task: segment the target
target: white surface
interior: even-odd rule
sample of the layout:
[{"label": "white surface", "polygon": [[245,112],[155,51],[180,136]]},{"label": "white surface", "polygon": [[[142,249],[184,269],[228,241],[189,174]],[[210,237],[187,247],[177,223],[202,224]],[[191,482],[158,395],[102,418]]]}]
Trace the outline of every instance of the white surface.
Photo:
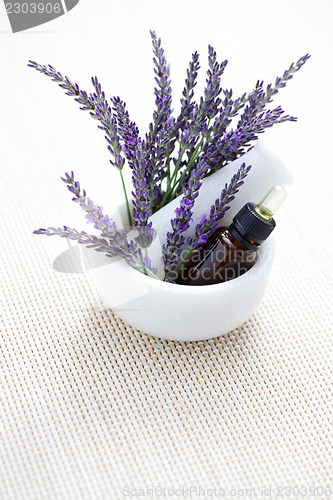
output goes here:
[{"label": "white surface", "polygon": [[[278,488],[295,487],[324,487],[332,483],[332,261],[332,235],[327,229],[332,208],[331,121],[333,106],[331,95],[332,2],[281,1],[272,5],[264,1],[175,2],[83,0],[70,13],[32,32],[10,35],[7,20],[0,9],[1,98],[0,103],[0,222],[2,234],[0,242],[0,419],[0,497],[6,500],[104,500],[126,498],[124,487],[140,488],[196,486],[226,489],[253,488],[259,498],[263,487],[271,488],[270,498],[277,498]],[[251,89],[259,77],[271,82],[293,61],[308,51],[313,56],[274,101],[299,119],[298,124],[284,124],[267,133],[264,138],[297,178],[284,206],[277,215],[276,258],[266,296],[252,319],[230,334],[207,341],[184,343],[158,341],[123,324],[100,300],[89,278],[56,274],[51,268],[54,258],[67,247],[66,241],[32,236],[31,231],[39,226],[68,224],[84,229],[82,216],[58,178],[72,168],[94,201],[111,212],[121,199],[119,178],[109,165],[103,136],[91,120],[49,80],[25,66],[28,59],[52,64],[88,89],[90,75],[98,74],[107,92],[121,95],[128,103],[130,113],[144,131],[153,113],[153,77],[149,28],[154,28],[162,37],[172,71],[176,110],[191,53],[196,48],[202,55],[203,73],[198,90],[203,88],[207,43],[214,44],[221,59],[230,59],[223,81],[238,93]]]}]

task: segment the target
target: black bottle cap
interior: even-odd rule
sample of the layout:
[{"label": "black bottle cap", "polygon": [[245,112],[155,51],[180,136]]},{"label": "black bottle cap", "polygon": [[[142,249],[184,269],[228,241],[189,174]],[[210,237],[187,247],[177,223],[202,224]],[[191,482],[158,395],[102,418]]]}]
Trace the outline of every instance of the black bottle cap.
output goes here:
[{"label": "black bottle cap", "polygon": [[255,211],[255,204],[250,202],[241,208],[234,218],[232,223],[229,228],[229,230],[233,236],[250,249],[256,249],[262,242],[266,240],[274,229],[276,224],[273,218],[266,220]]}]

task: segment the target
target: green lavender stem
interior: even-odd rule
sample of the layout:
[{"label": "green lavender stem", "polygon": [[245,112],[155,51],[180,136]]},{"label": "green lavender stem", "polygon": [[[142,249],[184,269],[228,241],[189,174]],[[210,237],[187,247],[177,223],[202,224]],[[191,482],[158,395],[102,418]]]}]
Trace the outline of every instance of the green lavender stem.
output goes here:
[{"label": "green lavender stem", "polygon": [[166,192],[161,202],[158,207],[158,209],[162,208],[167,202],[172,201],[176,194],[176,190],[177,190],[181,182],[190,168],[198,157],[201,151],[200,151],[204,138],[202,138],[196,148],[187,166],[178,181],[176,181],[172,187],[172,183],[176,177],[178,173],[180,164],[185,150],[183,150],[178,160],[173,173],[170,180],[169,185],[169,189],[167,188]]},{"label": "green lavender stem", "polygon": [[121,180],[123,188],[126,204],[128,219],[130,227],[131,226],[133,225],[132,220],[130,208],[125,184],[124,179],[122,172],[122,170],[118,171],[120,172]]},{"label": "green lavender stem", "polygon": [[192,165],[193,165],[194,161],[197,159],[201,152],[201,148],[204,138],[202,138],[196,148],[188,164],[180,177],[173,187],[171,193],[171,197],[174,197],[179,186]]},{"label": "green lavender stem", "polygon": [[159,276],[157,276],[150,270],[145,266],[144,265],[142,266],[143,272],[144,274],[155,279],[159,280],[161,279],[157,277]]}]

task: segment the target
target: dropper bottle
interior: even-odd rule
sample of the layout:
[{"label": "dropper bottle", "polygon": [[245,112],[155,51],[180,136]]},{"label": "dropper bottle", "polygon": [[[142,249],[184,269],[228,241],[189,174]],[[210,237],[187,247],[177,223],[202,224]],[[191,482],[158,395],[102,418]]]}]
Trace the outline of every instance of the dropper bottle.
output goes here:
[{"label": "dropper bottle", "polygon": [[193,252],[188,260],[180,268],[176,283],[187,285],[206,285],[229,281],[243,274],[253,266],[257,259],[257,252],[260,246],[270,235],[276,225],[273,215],[286,198],[287,192],[283,186],[274,186],[257,205],[249,202],[241,208],[234,218],[229,228],[219,227],[214,231],[200,251]]}]

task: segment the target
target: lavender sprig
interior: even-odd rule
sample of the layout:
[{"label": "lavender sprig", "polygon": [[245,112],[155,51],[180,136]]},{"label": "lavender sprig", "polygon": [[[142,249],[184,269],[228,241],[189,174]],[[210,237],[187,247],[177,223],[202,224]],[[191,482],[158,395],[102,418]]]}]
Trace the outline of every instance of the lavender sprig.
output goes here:
[{"label": "lavender sprig", "polygon": [[34,231],[33,234],[40,234],[48,236],[58,236],[72,240],[84,245],[88,248],[92,248],[98,252],[104,252],[108,258],[119,257],[126,261],[133,268],[143,273],[156,279],[158,279],[156,275],[150,270],[150,260],[145,258],[138,259],[134,252],[133,254],[132,241],[126,250],[125,246],[122,250],[120,247],[111,245],[107,239],[98,237],[90,234],[84,231],[78,231],[67,226],[63,226],[62,228],[57,228],[51,227],[43,229],[43,228]]},{"label": "lavender sprig", "polygon": [[195,236],[187,238],[187,247],[184,251],[181,247],[180,251],[176,250],[178,259],[176,265],[171,266],[165,277],[165,281],[174,281],[177,277],[177,272],[179,268],[195,250],[200,250],[202,246],[206,243],[209,237],[219,226],[219,222],[224,216],[227,211],[230,207],[230,203],[234,200],[239,188],[244,184],[244,180],[251,168],[251,165],[246,166],[243,162],[236,174],[232,178],[229,184],[226,184],[219,197],[211,207],[209,216],[208,218],[206,213],[201,216],[200,220],[195,229]]},{"label": "lavender sprig", "polygon": [[244,122],[248,122],[264,109],[266,105],[272,101],[272,97],[278,93],[278,91],[286,86],[287,81],[291,80],[296,72],[303,66],[310,57],[310,55],[306,54],[300,58],[297,62],[291,64],[288,70],[284,71],[282,77],[277,77],[274,84],[268,84],[265,91],[264,89],[264,81],[258,81],[254,90],[247,97],[248,104],[245,109],[236,128],[241,128]]},{"label": "lavender sprig", "polygon": [[243,108],[245,104],[247,97],[246,92],[238,98],[234,100],[232,97],[233,93],[232,89],[223,89],[224,99],[222,100],[219,112],[215,118],[213,125],[211,128],[211,134],[203,146],[203,151],[206,152],[208,148],[212,145],[217,143],[227,132],[227,128],[231,123],[233,118],[238,114],[239,110]]},{"label": "lavender sprig", "polygon": [[126,104],[118,97],[113,97],[111,100],[113,105],[113,109],[117,124],[118,133],[123,142],[123,150],[128,161],[130,167],[133,168],[133,164],[135,160],[137,146],[140,140],[139,130],[135,123],[130,121],[129,114],[126,108]]},{"label": "lavender sprig", "polygon": [[195,237],[188,241],[188,250],[192,251],[200,248],[202,244],[206,243],[207,239],[218,226],[220,221],[230,207],[229,205],[234,199],[240,187],[244,184],[244,180],[248,174],[252,166],[242,163],[237,172],[230,181],[229,185],[226,184],[219,197],[211,207],[209,217],[205,214],[203,214],[195,230]]},{"label": "lavender sprig", "polygon": [[[165,57],[164,50],[161,45],[161,39],[157,37],[155,31],[150,32],[152,38],[154,58],[153,59],[156,86],[154,90],[155,97],[156,111],[154,114],[154,123],[150,139],[154,139],[155,135],[159,133],[159,128],[165,124],[171,115],[172,95],[170,73],[170,68]],[[147,146],[151,145],[149,141],[147,141]]]},{"label": "lavender sprig", "polygon": [[176,137],[170,137],[174,129],[175,119],[170,117],[166,122],[161,130],[159,135],[156,137],[155,144],[150,149],[150,165],[152,165],[152,174],[149,180],[154,186],[158,187],[158,191],[155,195],[153,201],[154,206],[158,203],[158,199],[161,195],[162,187],[160,181],[167,175],[166,162],[166,156],[170,157],[170,154],[174,149]]},{"label": "lavender sprig", "polygon": [[202,184],[202,180],[205,176],[208,167],[203,160],[201,161],[198,167],[192,171],[189,181],[183,192],[183,198],[181,199],[179,207],[176,208],[175,213],[176,217],[171,221],[172,232],[168,232],[166,242],[162,247],[164,266],[166,277],[176,266],[185,241],[184,233],[190,226],[190,222],[192,219],[192,210]]},{"label": "lavender sprig", "polygon": [[[141,249],[138,245],[138,241],[129,241],[126,230],[119,230],[115,222],[108,215],[104,215],[102,207],[95,205],[91,199],[87,197],[85,190],[81,190],[80,183],[74,180],[74,174],[72,171],[69,175],[67,172],[62,180],[67,184],[68,189],[74,196],[73,201],[79,204],[81,208],[86,214],[87,221],[93,224],[95,228],[101,232],[101,236],[108,239],[109,245],[119,251],[119,255],[127,261],[132,267],[148,268],[153,274],[155,270],[151,268],[151,264],[143,257]],[[150,231],[145,229],[142,233]]]},{"label": "lavender sprig", "polygon": [[177,272],[179,268],[195,250],[200,250],[202,246],[206,243],[209,237],[219,225],[219,221],[223,218],[226,212],[230,207],[229,205],[234,199],[239,189],[244,182],[244,180],[251,168],[251,165],[247,166],[243,163],[240,167],[237,172],[232,178],[229,184],[226,184],[219,197],[211,207],[209,217],[205,214],[203,214],[195,230],[195,235],[192,239],[190,236],[187,240],[187,247],[184,251],[181,247],[180,251],[176,250],[178,259],[176,265],[171,266],[166,274],[165,280],[174,281],[177,277]]},{"label": "lavender sprig", "polygon": [[122,155],[122,148],[118,134],[116,118],[112,117],[112,110],[107,101],[104,93],[101,88],[101,85],[98,81],[97,77],[93,77],[92,81],[95,91],[95,93],[91,95],[91,99],[94,104],[94,106],[90,114],[93,118],[101,123],[101,124],[97,127],[105,132],[105,138],[108,144],[108,149],[114,159],[109,162],[121,171],[125,163],[125,160]]},{"label": "lavender sprig", "polygon": [[62,88],[66,90],[66,95],[74,97],[76,102],[83,106],[79,109],[86,111],[90,111],[90,115],[102,124],[97,126],[106,133],[106,139],[108,143],[108,148],[115,161],[110,160],[111,164],[115,166],[120,170],[124,167],[124,160],[121,156],[121,148],[117,134],[116,122],[112,117],[112,111],[108,104],[97,77],[92,77],[92,82],[96,93],[88,95],[87,92],[80,89],[78,84],[71,81],[69,77],[64,76],[51,65],[45,66],[30,60],[28,66],[51,78],[55,82]]},{"label": "lavender sprig", "polygon": [[187,77],[185,81],[185,85],[182,93],[183,97],[181,99],[181,110],[176,122],[174,133],[179,129],[184,130],[186,126],[188,121],[192,118],[192,114],[195,107],[195,103],[193,101],[194,93],[194,89],[197,83],[197,78],[199,69],[200,69],[199,55],[196,51],[192,56],[189,66],[187,70]]},{"label": "lavender sprig", "polygon": [[[52,66],[50,65],[47,66],[39,64],[37,62],[30,60],[28,66],[33,68],[45,75],[51,78],[54,82],[58,83],[60,87],[66,90],[66,95],[77,97],[82,97],[85,101],[87,97],[86,92],[80,90],[79,85],[76,83],[73,84],[69,77],[65,76],[65,77]],[[90,110],[90,105],[88,105],[88,106]]]},{"label": "lavender sprig", "polygon": [[122,155],[122,147],[118,136],[116,119],[112,115],[112,110],[105,97],[105,93],[102,91],[100,83],[98,81],[97,76],[91,80],[95,90],[95,93],[90,96],[94,104],[93,110],[89,114],[102,124],[97,127],[105,132],[105,139],[108,144],[108,149],[114,159],[109,162],[119,170],[125,199],[129,224],[131,224],[132,220],[128,197],[122,170],[125,163],[125,160]]},{"label": "lavender sprig", "polygon": [[288,121],[296,121],[296,118],[285,114],[283,110],[280,106],[272,110],[263,111],[254,116],[250,121],[244,122],[235,129],[227,132],[213,144],[213,142],[208,145],[203,156],[210,168],[209,173],[213,173],[220,169],[246,152],[250,146],[252,142],[258,140],[258,134],[263,133],[266,129],[283,122]]},{"label": "lavender sprig", "polygon": [[[305,63],[309,59],[310,55],[306,54],[290,66],[284,73],[282,77],[277,77],[274,84],[268,84],[264,91],[264,81],[258,81],[254,90],[247,95],[244,94],[233,102],[232,97],[232,91],[224,91],[226,97],[222,104],[220,113],[215,119],[213,129],[213,135],[207,140],[203,146],[203,156],[212,169],[208,173],[213,173],[238,157],[245,153],[251,142],[257,140],[257,134],[264,132],[266,128],[285,121],[297,121],[295,117],[287,115],[283,116],[283,110],[279,107],[265,112],[266,105],[272,101],[272,96],[278,93],[280,89],[286,86],[286,82],[291,79],[294,75]],[[227,132],[227,127],[231,122],[231,118],[236,116],[247,102],[245,109],[238,123],[235,131],[232,130]],[[235,143],[239,146],[234,147]]]},{"label": "lavender sprig", "polygon": [[71,81],[69,77],[65,77],[52,66],[50,65],[47,67],[30,60],[28,66],[51,78],[55,82],[62,88],[66,90],[66,95],[73,96],[75,101],[81,105],[80,109],[84,111],[90,111],[91,116],[100,123],[98,127],[106,133],[105,138],[108,144],[108,149],[114,159],[109,162],[119,170],[124,193],[129,221],[131,224],[131,216],[126,188],[122,172],[125,161],[121,154],[122,150],[117,133],[117,128],[116,121],[112,116],[112,111],[107,101],[99,83],[97,77],[93,77],[92,82],[96,93],[88,95],[88,93],[80,89],[78,84]]},{"label": "lavender sprig", "polygon": [[221,63],[218,64],[216,52],[213,47],[209,45],[208,48],[208,60],[209,68],[207,74],[206,87],[204,91],[204,96],[200,98],[200,103],[196,109],[196,121],[199,123],[208,118],[210,119],[215,117],[218,113],[218,109],[221,103],[220,95],[222,91],[220,84],[221,77],[229,61],[225,60]]},{"label": "lavender sprig", "polygon": [[[218,108],[221,103],[220,95],[222,91],[220,84],[220,80],[227,64],[226,60],[221,63],[217,63],[216,53],[212,46],[208,46],[208,60],[209,68],[207,73],[206,88],[199,104],[195,106],[191,102],[197,71],[199,66],[197,53],[193,55],[192,63],[188,72],[188,79],[185,84],[185,88],[183,92],[185,98],[182,102],[182,108],[180,116],[176,124],[176,130],[182,126],[183,128],[187,127],[188,134],[191,126],[191,132],[192,140],[190,145],[187,149],[187,162],[183,161],[183,148],[180,150],[178,159],[175,163],[175,169],[172,178],[174,184],[168,182],[167,191],[162,201],[166,202],[178,195],[189,181],[191,175],[191,171],[195,169],[199,161],[199,157],[203,150],[203,145],[205,138],[207,141],[210,134],[209,125],[210,121],[218,112]],[[187,125],[182,114],[186,113],[190,113]],[[176,178],[179,171],[181,176]],[[201,138],[197,138],[200,134]]]},{"label": "lavender sprig", "polygon": [[64,76],[51,65],[46,66],[30,60],[28,66],[34,68],[39,72],[50,78],[59,85],[62,89],[66,90],[66,95],[74,97],[74,100],[81,105],[81,110],[86,111],[95,112],[95,102],[92,94],[88,95],[86,91],[80,89],[79,85],[76,83],[72,83],[71,79],[67,76]]},{"label": "lavender sprig", "polygon": [[132,255],[128,255],[124,256],[121,250],[117,247],[115,248],[110,245],[106,239],[100,238],[95,235],[91,235],[84,231],[78,231],[67,226],[63,226],[62,228],[48,227],[50,228],[41,228],[32,232],[35,234],[42,234],[48,236],[55,236],[55,235],[77,241],[78,243],[83,244],[88,248],[93,248],[100,252],[105,252],[108,257],[117,257],[115,256],[123,257],[126,261],[129,257],[132,266],[141,271],[141,267]]},{"label": "lavender sprig", "polygon": [[148,220],[152,213],[150,206],[151,205],[150,192],[150,187],[147,180],[147,173],[148,165],[145,152],[142,141],[138,139],[135,159],[133,160],[132,179],[134,190],[132,191],[133,199],[133,212],[132,216],[136,231],[140,234],[137,238],[138,243],[144,248],[148,248],[152,244],[154,232],[150,221],[148,224]]},{"label": "lavender sprig", "polygon": [[[169,136],[174,127],[174,120],[171,116],[172,95],[170,73],[170,69],[165,57],[164,50],[161,45],[161,39],[157,37],[155,31],[150,31],[153,47],[154,58],[153,59],[154,65],[155,81],[156,85],[154,91],[156,108],[153,114],[153,120],[149,127],[149,131],[145,139],[145,145],[146,157],[150,165],[152,175],[150,180],[153,182],[159,181],[163,175],[166,175],[166,170],[161,167],[165,156]],[[175,141],[174,137],[169,146],[169,154],[171,154]],[[157,170],[157,176],[154,175]]]},{"label": "lavender sprig", "polygon": [[[134,189],[132,193],[134,210],[132,218],[134,224],[141,226],[141,232],[144,232],[142,226],[147,224],[147,221],[151,214],[151,208],[154,204],[155,196],[159,197],[160,193],[155,191],[156,185],[148,187],[152,174],[146,156],[144,141],[140,138],[138,128],[135,123],[130,121],[126,105],[119,97],[112,98],[113,107],[118,125],[119,134],[122,139],[124,144],[123,149],[132,172],[132,181]],[[149,240],[153,234],[153,230],[150,231],[151,224],[146,232],[145,239],[142,243],[145,248],[150,245]],[[152,191],[154,200],[151,203],[151,195]]]}]

